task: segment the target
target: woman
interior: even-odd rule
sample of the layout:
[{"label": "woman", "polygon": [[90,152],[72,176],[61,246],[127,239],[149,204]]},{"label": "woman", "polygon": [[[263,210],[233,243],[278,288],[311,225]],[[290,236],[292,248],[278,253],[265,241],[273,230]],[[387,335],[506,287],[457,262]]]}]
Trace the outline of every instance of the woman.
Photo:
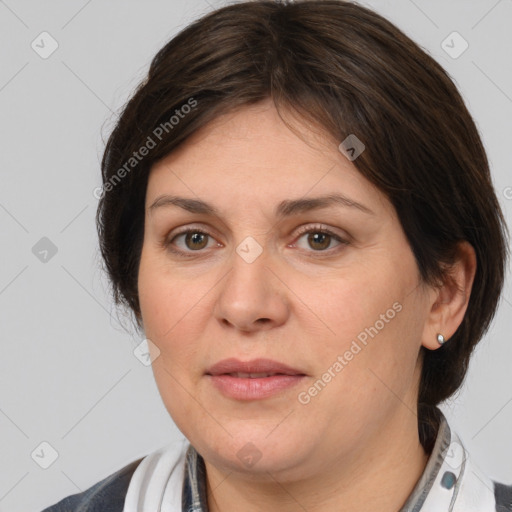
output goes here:
[{"label": "woman", "polygon": [[506,228],[491,182],[488,163],[477,129],[452,81],[436,62],[388,21],[361,6],[336,0],[290,2],[250,1],[219,9],[188,27],[156,54],[147,77],[127,105],[108,142],[102,164],[103,181],[97,218],[102,252],[117,303],[128,305],[146,336],[156,382],[167,410],[188,441],[165,447],[133,463],[84,492],[45,510],[194,511],[453,511],[512,511],[512,487],[491,480],[477,468],[437,405],[461,387],[472,352],[493,318],[502,288],[507,256]]}]

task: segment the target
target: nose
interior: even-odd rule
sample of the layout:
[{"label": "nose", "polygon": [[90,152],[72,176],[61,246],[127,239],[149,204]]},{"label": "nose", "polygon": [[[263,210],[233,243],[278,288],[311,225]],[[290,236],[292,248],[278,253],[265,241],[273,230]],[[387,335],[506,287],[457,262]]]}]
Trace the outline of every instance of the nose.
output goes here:
[{"label": "nose", "polygon": [[264,251],[255,261],[247,262],[234,251],[233,258],[233,266],[221,283],[221,287],[217,299],[214,312],[215,317],[226,326],[245,332],[267,330],[284,325],[289,315],[289,304],[286,287],[279,275],[279,271]]}]

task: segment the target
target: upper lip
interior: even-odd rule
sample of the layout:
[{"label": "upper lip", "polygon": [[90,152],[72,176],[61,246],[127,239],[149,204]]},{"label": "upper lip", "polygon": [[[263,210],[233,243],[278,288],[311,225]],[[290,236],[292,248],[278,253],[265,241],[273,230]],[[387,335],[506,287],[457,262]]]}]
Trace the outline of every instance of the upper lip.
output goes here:
[{"label": "upper lip", "polygon": [[206,372],[206,374],[215,376],[224,374],[239,373],[264,373],[290,375],[306,375],[301,371],[277,361],[261,358],[248,361],[242,361],[235,358],[228,358],[218,362],[209,368]]}]

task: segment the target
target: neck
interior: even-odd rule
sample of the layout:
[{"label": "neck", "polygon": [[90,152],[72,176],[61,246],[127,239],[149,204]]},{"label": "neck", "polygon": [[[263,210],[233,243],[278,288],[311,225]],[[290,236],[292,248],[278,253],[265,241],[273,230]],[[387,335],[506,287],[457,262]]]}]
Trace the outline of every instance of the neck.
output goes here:
[{"label": "neck", "polygon": [[266,474],[251,475],[222,471],[206,462],[208,507],[210,512],[255,512],[263,510],[270,512],[295,512],[302,509],[311,512],[366,512],[371,509],[383,512],[395,512],[401,509],[424,471],[428,458],[419,440],[416,417],[402,406],[396,418],[378,431],[378,436],[365,446],[353,451],[350,457],[336,460],[320,474],[310,475],[299,480],[284,479],[280,474]]}]

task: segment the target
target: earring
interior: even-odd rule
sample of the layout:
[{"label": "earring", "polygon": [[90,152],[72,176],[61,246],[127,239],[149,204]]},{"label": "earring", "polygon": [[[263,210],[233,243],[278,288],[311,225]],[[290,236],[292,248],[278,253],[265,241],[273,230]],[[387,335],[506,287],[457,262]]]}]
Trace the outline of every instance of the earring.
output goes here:
[{"label": "earring", "polygon": [[437,336],[437,340],[440,345],[443,345],[446,341],[443,335],[442,334],[438,334]]}]

